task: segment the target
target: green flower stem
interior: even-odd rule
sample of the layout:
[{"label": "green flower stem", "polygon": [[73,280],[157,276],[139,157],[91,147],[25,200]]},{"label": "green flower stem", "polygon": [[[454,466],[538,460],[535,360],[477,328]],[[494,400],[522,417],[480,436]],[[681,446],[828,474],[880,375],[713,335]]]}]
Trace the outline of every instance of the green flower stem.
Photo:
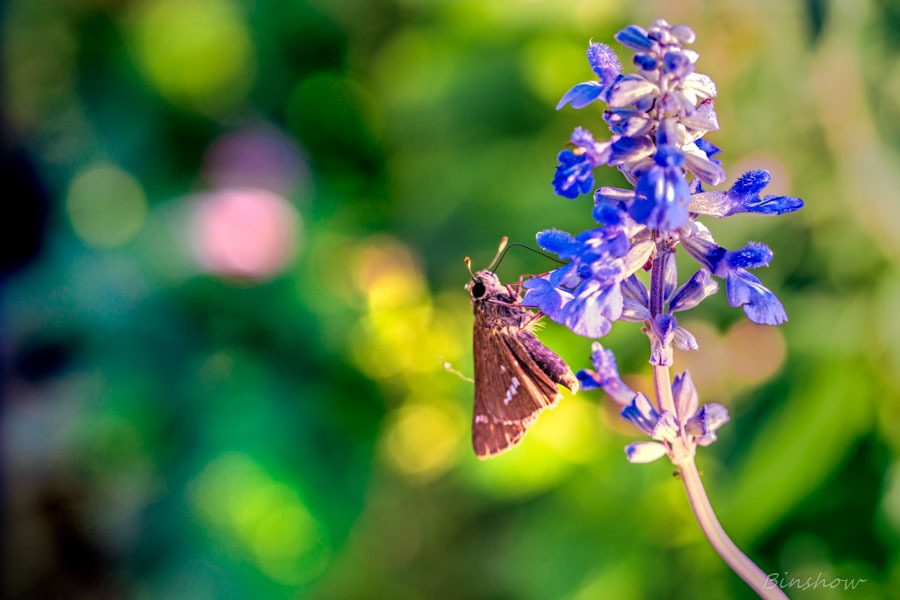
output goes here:
[{"label": "green flower stem", "polygon": [[768,600],[787,600],[787,596],[761,569],[740,550],[728,536],[718,521],[707,496],[693,458],[691,458],[677,465],[690,503],[696,519],[711,545],[736,574],[742,578],[762,598]]},{"label": "green flower stem", "polygon": [[[683,419],[678,415],[674,404],[668,366],[653,366],[653,379],[658,408],[680,418],[680,436],[669,445],[671,460],[679,469],[692,510],[701,529],[715,550],[731,568],[739,576],[765,600],[787,600],[787,596],[766,574],[735,545],[718,522],[702,483],[694,461],[694,443],[688,438],[683,426]],[[650,293],[651,313],[654,317],[663,312],[665,300],[663,296],[665,256],[669,250],[657,238],[657,254],[652,264]]]}]

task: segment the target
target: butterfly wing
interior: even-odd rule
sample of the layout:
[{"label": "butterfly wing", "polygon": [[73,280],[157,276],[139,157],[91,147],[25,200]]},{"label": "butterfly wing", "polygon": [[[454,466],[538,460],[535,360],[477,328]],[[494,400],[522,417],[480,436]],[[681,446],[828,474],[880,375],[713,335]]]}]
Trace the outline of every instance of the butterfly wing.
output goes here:
[{"label": "butterfly wing", "polygon": [[494,331],[490,342],[498,347],[495,351],[497,362],[494,373],[499,380],[499,385],[495,385],[494,392],[485,398],[485,406],[492,415],[503,422],[516,422],[536,416],[545,409],[554,407],[563,396],[557,385],[537,364],[524,344],[519,334],[509,334],[502,331]]},{"label": "butterfly wing", "polygon": [[[556,405],[563,396],[556,385],[556,380],[577,390],[577,381],[563,361],[538,341],[530,331],[508,326],[492,326],[478,321],[477,314],[473,338],[475,370],[475,407],[473,417],[473,446],[479,458],[487,458],[512,447],[520,442],[541,411]],[[545,367],[547,353],[561,363],[568,375],[557,377],[558,371]]]},{"label": "butterfly wing", "polygon": [[529,356],[533,359],[540,371],[548,376],[551,380],[568,388],[573,394],[579,390],[579,381],[572,371],[562,358],[539,341],[535,335],[529,330],[523,330],[515,338],[523,344]]},{"label": "butterfly wing", "polygon": [[515,291],[508,286],[502,286],[493,273],[482,270],[467,288],[471,293],[475,320],[473,340],[475,383],[475,399],[472,432],[473,446],[479,458],[488,458],[518,444],[543,409],[555,406],[563,396],[556,384],[563,384],[574,392],[578,387],[577,379],[563,360],[540,342],[531,331],[537,317],[523,308]]},{"label": "butterfly wing", "polygon": [[473,419],[472,434],[473,448],[478,458],[485,459],[496,455],[517,445],[523,438],[528,429],[537,418],[528,419],[522,422],[504,423],[496,419],[486,411],[484,406],[476,400]]}]

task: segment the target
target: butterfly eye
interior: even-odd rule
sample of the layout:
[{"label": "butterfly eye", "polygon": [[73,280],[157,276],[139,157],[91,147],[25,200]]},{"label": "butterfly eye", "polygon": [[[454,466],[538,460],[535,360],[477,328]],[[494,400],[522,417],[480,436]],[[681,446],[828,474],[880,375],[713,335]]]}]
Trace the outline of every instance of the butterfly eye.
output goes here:
[{"label": "butterfly eye", "polygon": [[484,295],[486,291],[486,287],[481,281],[477,281],[471,288],[471,293],[473,298],[480,298]]}]

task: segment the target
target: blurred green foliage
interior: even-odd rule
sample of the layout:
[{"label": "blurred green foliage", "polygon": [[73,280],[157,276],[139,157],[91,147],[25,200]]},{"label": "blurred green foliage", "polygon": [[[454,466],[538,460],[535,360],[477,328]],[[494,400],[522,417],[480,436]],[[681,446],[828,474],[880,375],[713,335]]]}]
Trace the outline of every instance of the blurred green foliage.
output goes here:
[{"label": "blurred green foliage", "polygon": [[[502,235],[527,243],[543,227],[580,231],[591,225],[586,204],[553,196],[550,185],[555,155],[576,123],[603,131],[598,109],[553,111],[562,92],[591,75],[583,53],[589,38],[608,42],[620,27],[660,17],[695,28],[700,70],[718,81],[721,131],[713,134],[731,178],[750,167],[772,170],[772,191],[805,198],[805,210],[777,219],[747,216],[709,224],[720,243],[733,247],[749,239],[768,241],[777,257],[762,278],[782,299],[792,320],[776,330],[748,324],[718,296],[692,314],[701,351],[677,358],[677,367],[691,369],[703,400],[728,403],[734,419],[698,460],[723,525],[767,573],[866,579],[853,597],[892,598],[900,587],[900,275],[899,271],[900,11],[887,1],[615,3],[610,1],[214,0],[9,0],[3,14],[4,119],[8,135],[3,315],[4,596],[14,598],[607,598],[752,597],[703,540],[669,466],[627,464],[621,447],[637,438],[600,394],[582,393],[544,415],[520,447],[488,463],[475,460],[468,442],[472,386],[443,365],[471,374],[470,315],[463,256],[485,265]],[[633,324],[619,323],[606,341],[633,387],[649,388],[646,340]],[[551,324],[540,335],[577,369],[588,365],[589,342]],[[505,280],[547,268],[538,256],[511,252],[499,273]],[[620,175],[608,168],[599,185],[622,185]]]}]

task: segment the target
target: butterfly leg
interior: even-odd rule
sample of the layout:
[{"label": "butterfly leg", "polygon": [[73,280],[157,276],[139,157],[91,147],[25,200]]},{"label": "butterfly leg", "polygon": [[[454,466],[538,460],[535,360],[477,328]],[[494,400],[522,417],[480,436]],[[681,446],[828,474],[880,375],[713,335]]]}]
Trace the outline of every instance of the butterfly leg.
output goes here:
[{"label": "butterfly leg", "polygon": [[516,303],[510,303],[499,300],[494,299],[490,299],[485,301],[494,304],[495,304],[512,308],[521,309],[521,305]]},{"label": "butterfly leg", "polygon": [[517,282],[512,284],[508,284],[507,287],[512,294],[516,295],[520,292],[523,285],[525,279],[528,278],[529,279],[537,277],[542,277],[547,275],[551,272],[546,272],[539,274],[522,274]]},{"label": "butterfly leg", "polygon": [[[528,326],[545,316],[543,312],[539,311],[534,312],[528,311],[522,311],[525,320],[519,326],[523,328]],[[491,303],[521,310],[523,308],[535,308],[537,307],[525,306],[518,304],[514,304],[492,299],[486,301]]]},{"label": "butterfly leg", "polygon": [[544,313],[540,311],[534,312],[529,312],[528,320],[524,323],[523,328],[528,327],[543,317]]}]

